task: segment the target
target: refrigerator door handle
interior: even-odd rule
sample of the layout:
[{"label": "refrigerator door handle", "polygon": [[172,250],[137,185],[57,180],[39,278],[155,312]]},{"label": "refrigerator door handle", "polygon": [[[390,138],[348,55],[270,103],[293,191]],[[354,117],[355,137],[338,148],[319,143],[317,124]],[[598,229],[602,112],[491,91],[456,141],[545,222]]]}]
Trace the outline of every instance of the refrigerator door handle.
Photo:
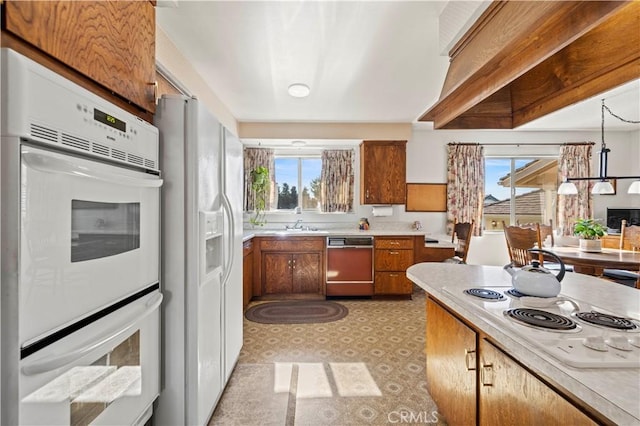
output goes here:
[{"label": "refrigerator door handle", "polygon": [[234,217],[233,217],[231,204],[226,194],[223,193],[221,198],[222,202],[223,209],[225,213],[229,220],[230,229],[229,236],[230,234],[229,241],[228,251],[230,254],[228,261],[224,268],[224,274],[221,285],[224,287],[229,279],[231,272],[231,266],[233,265],[235,254],[234,248],[235,240],[232,236],[235,225]]}]

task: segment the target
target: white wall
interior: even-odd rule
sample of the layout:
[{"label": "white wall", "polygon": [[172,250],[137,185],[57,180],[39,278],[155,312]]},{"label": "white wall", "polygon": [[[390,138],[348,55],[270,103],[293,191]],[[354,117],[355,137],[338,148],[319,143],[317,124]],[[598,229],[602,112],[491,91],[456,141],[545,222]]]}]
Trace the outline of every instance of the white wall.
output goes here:
[{"label": "white wall", "polygon": [[[485,146],[485,153],[492,155],[542,155],[557,154],[560,146],[526,146],[525,144],[579,142],[590,141],[595,142],[592,169],[595,176],[598,171],[598,158],[601,136],[599,131],[560,131],[538,132],[531,131],[427,130],[414,128],[412,136],[407,145],[407,183],[446,183],[447,144],[451,142],[472,142],[505,144],[500,146]],[[372,217],[372,206],[361,206],[357,203],[359,199],[359,171],[356,170],[356,210],[354,214],[280,213],[269,214],[267,227],[278,228],[302,218],[305,224],[321,227],[342,226],[356,226],[360,217],[368,217],[373,229],[392,225],[399,222],[408,225],[419,219],[428,233],[441,234],[445,232],[446,220],[446,213],[405,212],[404,205],[393,205],[393,216],[385,217]],[[606,132],[607,147],[611,149],[609,156],[609,175],[640,175],[640,131],[633,132]],[[613,196],[594,196],[595,217],[605,219],[606,207],[640,207],[640,196],[625,194],[632,180],[620,180],[618,184],[618,193]],[[511,145],[518,143],[524,144],[519,146]],[[360,164],[357,157],[356,164]]]}]

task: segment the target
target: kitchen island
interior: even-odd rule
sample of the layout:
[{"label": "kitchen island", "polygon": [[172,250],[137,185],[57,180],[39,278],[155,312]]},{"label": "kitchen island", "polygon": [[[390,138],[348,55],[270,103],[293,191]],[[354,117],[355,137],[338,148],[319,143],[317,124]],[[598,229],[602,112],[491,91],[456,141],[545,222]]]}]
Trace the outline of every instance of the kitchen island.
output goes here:
[{"label": "kitchen island", "polygon": [[[451,374],[446,377],[436,377],[448,374],[439,370],[429,370],[429,362],[437,362],[439,354],[430,356],[429,340],[430,334],[437,337],[438,329],[446,321],[434,322],[450,316],[457,326],[472,333],[470,345],[478,345],[461,353],[462,373],[471,375],[472,384],[466,386],[473,395],[474,404],[470,404],[471,418],[482,425],[489,417],[494,422],[512,422],[515,415],[530,408],[509,406],[509,399],[517,392],[524,393],[524,400],[534,397],[526,394],[531,388],[529,383],[509,383],[511,395],[501,398],[502,410],[496,417],[490,408],[491,392],[497,393],[500,372],[506,373],[506,381],[522,381],[521,369],[528,375],[524,380],[540,382],[552,397],[558,399],[581,417],[579,423],[595,422],[627,425],[640,424],[640,370],[632,359],[629,365],[614,368],[589,365],[589,359],[582,364],[551,355],[552,351],[544,346],[545,339],[538,336],[549,335],[548,341],[560,342],[562,334],[537,330],[522,332],[523,326],[509,324],[502,314],[497,315],[491,301],[478,302],[474,297],[463,293],[466,288],[490,288],[503,293],[511,287],[511,276],[500,267],[433,263],[419,263],[408,268],[406,276],[428,293],[428,303],[437,308],[427,309],[427,372],[430,382],[457,380],[458,376]],[[640,291],[586,275],[567,273],[562,282],[561,295],[571,299],[580,306],[607,312],[621,317],[640,318]],[[505,368],[484,360],[483,346],[490,346],[512,361],[515,366]],[[560,419],[561,414],[550,405],[551,399],[546,396],[539,400],[528,401],[534,412]],[[573,339],[570,347],[585,352],[581,342],[585,331],[594,329],[583,325],[580,331],[562,339]],[[461,338],[462,334],[449,333],[444,335],[446,345],[452,347],[451,341]],[[444,386],[459,393],[462,387],[456,383]],[[520,303],[509,297],[504,297],[503,304],[512,305]],[[444,317],[428,315],[439,310],[446,313]],[[640,348],[633,347],[631,354],[636,357]],[[636,337],[638,333],[628,333],[629,338]],[[620,351],[611,350],[607,356]],[[547,423],[539,416],[538,422]],[[438,398],[432,393],[434,399],[439,404]],[[580,366],[569,366],[567,362]],[[597,354],[591,358],[598,360]]]}]

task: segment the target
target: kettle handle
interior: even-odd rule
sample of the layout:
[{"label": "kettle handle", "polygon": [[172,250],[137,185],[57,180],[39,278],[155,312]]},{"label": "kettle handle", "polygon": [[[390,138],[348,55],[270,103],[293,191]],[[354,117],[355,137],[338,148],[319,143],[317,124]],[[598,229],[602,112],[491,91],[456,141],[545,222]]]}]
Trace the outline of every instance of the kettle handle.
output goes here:
[{"label": "kettle handle", "polygon": [[560,283],[564,277],[566,271],[565,269],[565,265],[561,258],[554,253],[543,249],[539,249],[533,248],[528,250],[529,252],[534,253],[540,253],[548,255],[555,259],[559,263],[560,267],[560,272],[556,275],[556,278]]}]

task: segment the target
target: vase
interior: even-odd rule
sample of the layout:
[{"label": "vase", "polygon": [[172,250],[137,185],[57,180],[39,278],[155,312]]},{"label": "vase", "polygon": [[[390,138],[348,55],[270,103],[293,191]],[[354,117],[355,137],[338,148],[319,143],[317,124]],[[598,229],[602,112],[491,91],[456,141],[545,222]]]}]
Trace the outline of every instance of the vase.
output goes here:
[{"label": "vase", "polygon": [[602,241],[599,239],[592,240],[586,239],[580,239],[579,242],[579,250],[587,252],[601,252],[602,250]]}]

